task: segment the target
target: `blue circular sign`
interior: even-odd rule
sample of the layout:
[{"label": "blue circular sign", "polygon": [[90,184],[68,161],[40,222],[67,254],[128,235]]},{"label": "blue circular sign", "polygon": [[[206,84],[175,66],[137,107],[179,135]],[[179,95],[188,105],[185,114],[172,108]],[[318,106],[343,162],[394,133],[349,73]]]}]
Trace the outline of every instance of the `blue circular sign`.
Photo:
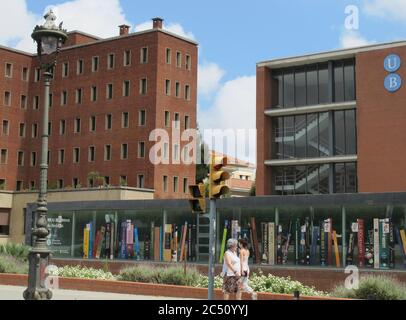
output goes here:
[{"label": "blue circular sign", "polygon": [[391,72],[395,72],[400,68],[401,64],[401,60],[399,56],[395,54],[391,54],[386,57],[384,61],[384,67],[386,71]]},{"label": "blue circular sign", "polygon": [[402,85],[402,81],[401,77],[397,74],[393,73],[394,74],[390,74],[385,78],[384,85],[387,91],[391,92],[395,92],[400,89],[401,85]]}]

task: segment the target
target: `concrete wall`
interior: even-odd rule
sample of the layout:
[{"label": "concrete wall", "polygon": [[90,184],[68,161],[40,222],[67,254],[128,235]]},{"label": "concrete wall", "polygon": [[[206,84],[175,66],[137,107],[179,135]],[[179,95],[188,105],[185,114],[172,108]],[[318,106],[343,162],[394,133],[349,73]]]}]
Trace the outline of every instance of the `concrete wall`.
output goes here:
[{"label": "concrete wall", "polygon": [[[145,200],[154,198],[154,190],[140,189],[121,187],[123,188],[99,189],[82,189],[54,191],[50,191],[48,194],[48,203],[83,201],[117,200]],[[24,210],[27,206],[27,204],[36,202],[38,197],[38,192],[17,192],[13,193],[0,191],[0,208],[11,208],[10,221],[10,232],[9,236],[0,237],[0,244],[8,242],[22,243],[25,242],[24,227]]]}]

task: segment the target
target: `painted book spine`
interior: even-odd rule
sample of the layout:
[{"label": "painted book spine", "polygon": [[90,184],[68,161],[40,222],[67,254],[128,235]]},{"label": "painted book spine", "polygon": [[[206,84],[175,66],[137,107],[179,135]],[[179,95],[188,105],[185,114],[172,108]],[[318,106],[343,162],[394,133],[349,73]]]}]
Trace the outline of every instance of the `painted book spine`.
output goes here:
[{"label": "painted book spine", "polygon": [[269,244],[268,248],[269,252],[268,256],[270,265],[275,265],[275,223],[272,222],[268,224],[269,231],[268,229],[268,232]]},{"label": "painted book spine", "polygon": [[358,263],[359,267],[364,267],[365,265],[365,224],[363,219],[357,219],[358,229],[358,240],[357,238],[358,245]]},{"label": "painted book spine", "polygon": [[373,220],[374,232],[374,236],[373,240],[374,246],[374,267],[375,269],[379,269],[380,263],[379,241],[379,219],[374,218],[376,219]]}]

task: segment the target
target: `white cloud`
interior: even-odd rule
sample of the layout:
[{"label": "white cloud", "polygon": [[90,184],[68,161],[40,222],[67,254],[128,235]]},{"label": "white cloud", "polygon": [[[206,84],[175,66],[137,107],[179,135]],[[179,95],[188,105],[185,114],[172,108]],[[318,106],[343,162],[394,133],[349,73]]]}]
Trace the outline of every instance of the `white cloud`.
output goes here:
[{"label": "white cloud", "polygon": [[340,46],[343,48],[349,48],[365,46],[371,44],[375,43],[375,41],[370,41],[363,37],[358,31],[350,30],[346,30],[342,32],[340,39]]},{"label": "white cloud", "polygon": [[[164,22],[163,27],[163,29],[176,34],[182,37],[187,38],[192,40],[196,40],[194,34],[191,32],[186,32],[182,26],[178,23],[170,23],[166,25]],[[147,21],[137,25],[134,27],[137,32],[143,31],[147,30],[152,29],[153,26],[152,21]]]},{"label": "white cloud", "polygon": [[[221,129],[225,130],[232,129],[234,130],[245,129],[248,135],[248,130],[252,130],[256,129],[256,76],[244,76],[228,81],[219,89],[212,106],[206,109],[198,108],[198,120],[200,130],[211,129]],[[245,152],[239,152],[232,154],[227,150],[219,150],[215,147],[216,151],[229,154],[231,156],[235,156],[240,159],[248,161],[252,163],[256,163],[256,140],[254,136],[254,141],[243,141]],[[211,147],[210,141],[205,140]]]},{"label": "white cloud", "polygon": [[366,14],[372,15],[374,16],[405,21],[406,17],[406,0],[365,0],[364,5],[364,9]]},{"label": "white cloud", "polygon": [[[64,28],[69,31],[78,30],[98,36],[103,38],[118,35],[118,25],[127,23],[119,0],[106,0],[102,1],[96,0],[75,0],[71,1],[67,1],[61,4],[48,6],[44,11],[45,12],[52,8],[59,19],[57,22],[64,21]],[[0,5],[0,17],[2,20],[3,26],[10,25],[10,28],[3,27],[0,31],[0,41],[6,45],[12,46],[18,49],[33,52],[35,51],[35,46],[30,36],[32,31],[37,24],[43,24],[44,21],[42,16],[37,16],[28,11],[26,4],[26,0],[14,0],[12,1],[2,1]]]},{"label": "white cloud", "polygon": [[201,96],[208,97],[217,90],[218,90],[220,86],[220,82],[226,72],[220,68],[216,63],[204,63],[199,65],[198,74],[198,91]]}]

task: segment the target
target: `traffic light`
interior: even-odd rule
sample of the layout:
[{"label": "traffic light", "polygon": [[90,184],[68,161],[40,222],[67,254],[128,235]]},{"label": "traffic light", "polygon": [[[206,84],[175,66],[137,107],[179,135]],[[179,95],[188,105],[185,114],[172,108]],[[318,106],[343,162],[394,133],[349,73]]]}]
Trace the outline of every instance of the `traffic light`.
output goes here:
[{"label": "traffic light", "polygon": [[231,175],[227,172],[220,169],[227,165],[227,157],[218,157],[212,156],[210,165],[209,180],[209,195],[210,199],[215,199],[219,198],[223,195],[229,194],[229,187],[225,185],[225,181],[229,179]]},{"label": "traffic light", "polygon": [[203,215],[206,211],[205,189],[205,187],[204,183],[201,183],[197,185],[190,185],[189,188],[190,193],[192,197],[193,198],[189,200],[192,210],[193,213],[203,213]]}]

